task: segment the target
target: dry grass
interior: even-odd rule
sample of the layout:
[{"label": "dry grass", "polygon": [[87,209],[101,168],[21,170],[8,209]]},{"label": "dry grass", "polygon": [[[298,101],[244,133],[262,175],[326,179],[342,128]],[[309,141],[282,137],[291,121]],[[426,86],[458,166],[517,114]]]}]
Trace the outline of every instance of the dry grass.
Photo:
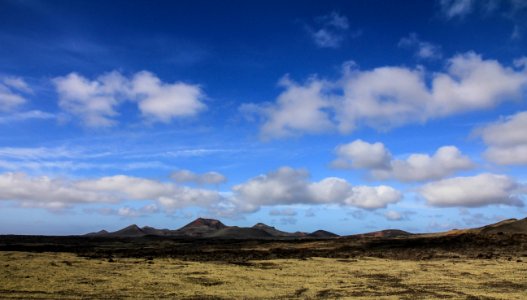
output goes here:
[{"label": "dry grass", "polygon": [[256,261],[236,265],[223,263],[182,261],[177,259],[157,258],[151,260],[139,259],[116,259],[112,262],[100,259],[88,259],[65,253],[46,253],[0,252],[0,298],[54,298],[141,298],[240,299],[337,298],[392,299],[434,299],[441,298],[464,299],[527,299],[527,262],[500,260],[475,260],[453,259],[422,261],[392,260],[367,258],[345,260],[321,258],[302,260],[293,259]]}]

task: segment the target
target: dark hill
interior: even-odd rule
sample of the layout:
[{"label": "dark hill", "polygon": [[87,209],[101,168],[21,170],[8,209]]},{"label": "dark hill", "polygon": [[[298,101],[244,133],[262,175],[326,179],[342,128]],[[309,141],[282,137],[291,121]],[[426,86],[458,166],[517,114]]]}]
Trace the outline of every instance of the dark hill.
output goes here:
[{"label": "dark hill", "polygon": [[323,230],[318,230],[311,233],[307,234],[307,237],[318,238],[331,238],[338,237],[339,235]]},{"label": "dark hill", "polygon": [[105,236],[109,234],[109,232],[105,230],[101,230],[97,232],[94,232],[86,234],[86,236]]},{"label": "dark hill", "polygon": [[488,225],[477,229],[480,233],[489,234],[508,233],[512,234],[516,233],[527,234],[527,218],[519,220],[515,219],[509,219],[493,224]]},{"label": "dark hill", "polygon": [[146,234],[142,229],[137,226],[137,225],[134,224],[114,232],[108,233],[108,236],[128,237],[134,237],[145,236]]},{"label": "dark hill", "polygon": [[273,239],[320,238],[328,238],[337,237],[338,235],[323,230],[319,230],[309,234],[304,232],[296,232],[292,233],[279,230],[274,227],[262,223],[258,223],[251,227],[247,227],[227,226],[220,221],[215,219],[197,218],[197,219],[176,230],[164,229],[159,229],[147,226],[141,228],[134,224],[114,232],[108,232],[104,230],[97,232],[87,234],[87,236],[100,237],[132,237],[155,236],[185,237],[196,238],[218,238],[241,239]]},{"label": "dark hill", "polygon": [[228,227],[218,220],[212,219],[199,218],[195,220],[175,231],[177,234],[192,237],[202,237],[210,235],[217,231]]},{"label": "dark hill", "polygon": [[262,229],[254,228],[247,228],[241,227],[233,226],[231,227],[223,228],[205,237],[216,238],[241,239],[267,239],[275,237]]},{"label": "dark hill", "polygon": [[274,237],[299,237],[306,236],[306,234],[301,232],[290,233],[288,232],[281,231],[277,229],[274,227],[267,225],[263,223],[257,223],[251,228],[262,230],[266,232],[270,235]]},{"label": "dark hill", "polygon": [[354,235],[352,236],[357,237],[372,237],[387,238],[402,237],[406,237],[411,235],[413,234],[402,230],[394,229],[388,229],[386,230],[376,231],[372,232]]}]

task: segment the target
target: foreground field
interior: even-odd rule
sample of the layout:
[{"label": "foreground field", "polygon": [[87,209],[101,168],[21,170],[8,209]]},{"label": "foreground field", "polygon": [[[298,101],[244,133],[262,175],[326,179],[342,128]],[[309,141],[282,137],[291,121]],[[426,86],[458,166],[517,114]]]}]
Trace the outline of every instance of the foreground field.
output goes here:
[{"label": "foreground field", "polygon": [[254,298],[261,299],[320,298],[411,299],[427,298],[478,299],[527,299],[527,262],[515,260],[499,259],[441,259],[424,261],[404,260],[392,260],[376,258],[338,259],[325,258],[291,259],[280,259],[239,263],[183,261],[171,258],[146,258],[89,259],[66,253],[0,252],[0,298],[46,299],[51,298],[149,298],[228,299]]}]

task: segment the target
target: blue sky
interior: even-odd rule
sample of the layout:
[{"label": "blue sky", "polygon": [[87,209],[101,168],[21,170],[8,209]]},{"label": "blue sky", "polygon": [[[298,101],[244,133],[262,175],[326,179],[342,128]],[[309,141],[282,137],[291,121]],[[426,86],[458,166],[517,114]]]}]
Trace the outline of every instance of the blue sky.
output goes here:
[{"label": "blue sky", "polygon": [[249,226],[261,221],[282,229],[310,231],[321,229],[347,234],[392,228],[423,232],[479,226],[506,218],[525,218],[527,147],[527,4],[518,0],[358,1],[225,1],[155,1],[38,1],[4,0],[0,2],[0,233],[35,234],[77,234],[103,229],[114,230],[133,223],[175,229],[200,216],[218,218],[230,225]]}]

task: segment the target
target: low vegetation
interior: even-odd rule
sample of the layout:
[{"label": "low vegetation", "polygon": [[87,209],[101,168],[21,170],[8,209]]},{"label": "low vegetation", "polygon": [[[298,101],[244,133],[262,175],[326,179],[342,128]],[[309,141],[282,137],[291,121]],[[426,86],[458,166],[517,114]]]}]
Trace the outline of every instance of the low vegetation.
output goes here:
[{"label": "low vegetation", "polygon": [[81,257],[71,253],[37,253],[2,251],[0,255],[0,298],[46,299],[69,298],[122,298],[249,299],[341,298],[388,299],[436,299],[440,298],[463,299],[527,299],[527,258],[470,259],[448,258],[421,260],[387,259],[366,257],[348,258],[321,258],[253,260],[240,262],[192,261],[163,257],[127,258],[93,258]]}]

